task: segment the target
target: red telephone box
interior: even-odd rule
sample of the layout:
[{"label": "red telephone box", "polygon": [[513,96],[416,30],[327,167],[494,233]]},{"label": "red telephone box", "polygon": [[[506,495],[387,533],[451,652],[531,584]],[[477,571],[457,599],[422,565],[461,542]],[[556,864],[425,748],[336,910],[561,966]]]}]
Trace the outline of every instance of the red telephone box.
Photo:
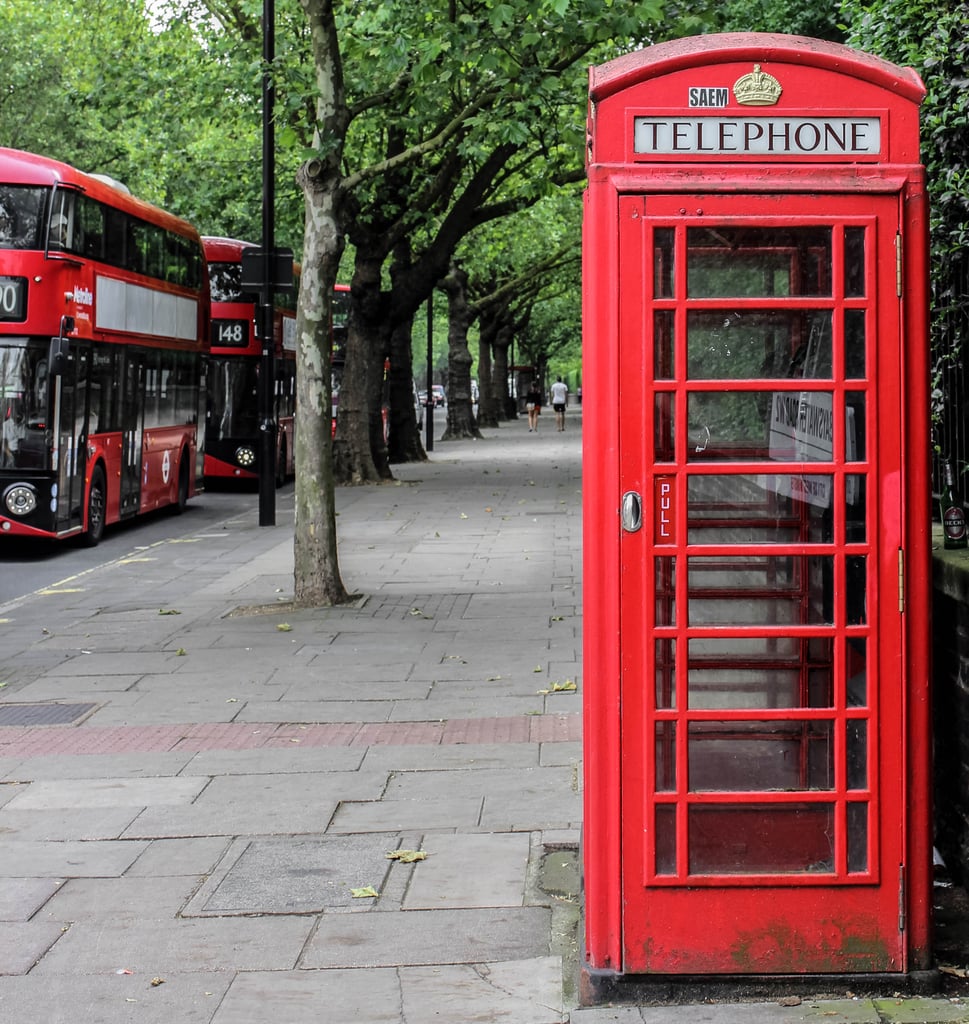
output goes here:
[{"label": "red telephone box", "polygon": [[654,46],[591,69],[584,259],[585,998],[599,980],[661,975],[908,975],[930,967],[931,867],[929,671],[929,523],[926,201],[917,114],[925,89],[915,73],[837,44],[778,34],[707,35]]}]

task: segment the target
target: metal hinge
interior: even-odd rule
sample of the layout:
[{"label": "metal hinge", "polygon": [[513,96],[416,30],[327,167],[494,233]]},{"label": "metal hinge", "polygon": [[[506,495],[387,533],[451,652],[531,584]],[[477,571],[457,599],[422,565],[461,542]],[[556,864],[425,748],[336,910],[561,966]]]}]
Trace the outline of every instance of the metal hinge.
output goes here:
[{"label": "metal hinge", "polygon": [[896,235],[895,243],[896,253],[896,289],[898,298],[902,296],[902,283],[903,279],[902,268],[902,237],[899,231]]},{"label": "metal hinge", "polygon": [[905,867],[902,863],[899,868],[899,907],[898,926],[899,932],[904,932],[906,925],[905,884]]},{"label": "metal hinge", "polygon": [[904,566],[904,553],[901,547],[898,551],[898,594],[899,612],[904,614],[905,608],[905,594],[904,577],[905,573]]}]

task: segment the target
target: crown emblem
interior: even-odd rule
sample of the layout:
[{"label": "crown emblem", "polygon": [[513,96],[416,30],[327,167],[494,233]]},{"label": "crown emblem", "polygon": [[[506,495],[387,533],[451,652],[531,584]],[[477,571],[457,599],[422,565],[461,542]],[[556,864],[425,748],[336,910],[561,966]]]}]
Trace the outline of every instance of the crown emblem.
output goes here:
[{"label": "crown emblem", "polygon": [[734,84],[733,89],[737,102],[744,105],[759,106],[764,106],[776,104],[782,92],[782,87],[777,79],[762,70],[760,64],[755,64],[752,72],[739,78]]}]

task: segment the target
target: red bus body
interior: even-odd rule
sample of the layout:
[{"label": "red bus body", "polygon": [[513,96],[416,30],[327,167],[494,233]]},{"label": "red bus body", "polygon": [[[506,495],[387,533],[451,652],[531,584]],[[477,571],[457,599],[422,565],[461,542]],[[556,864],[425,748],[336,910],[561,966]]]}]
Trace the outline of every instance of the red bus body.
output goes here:
[{"label": "red bus body", "polygon": [[208,287],[200,238],[191,224],[131,196],[122,186],[47,158],[0,148],[0,415],[3,419],[3,445],[0,451],[0,535],[43,538],[83,535],[96,544],[105,525],[170,504],[180,508],[199,488],[202,455],[197,423],[204,409],[204,362],[208,338]]},{"label": "red bus body", "polygon": [[[209,269],[211,296],[211,353],[205,447],[205,477],[215,479],[259,480],[260,448],[258,378],[262,356],[262,340],[256,336],[256,296],[241,290],[242,253],[246,248],[258,248],[254,243],[223,237],[203,237],[203,244]],[[294,418],[296,394],[296,304],[298,293],[298,268],[294,268],[297,287],[290,293],[276,293],[273,349],[275,373],[275,399],[273,417],[277,427],[276,478],[279,485],[294,472]]]}]

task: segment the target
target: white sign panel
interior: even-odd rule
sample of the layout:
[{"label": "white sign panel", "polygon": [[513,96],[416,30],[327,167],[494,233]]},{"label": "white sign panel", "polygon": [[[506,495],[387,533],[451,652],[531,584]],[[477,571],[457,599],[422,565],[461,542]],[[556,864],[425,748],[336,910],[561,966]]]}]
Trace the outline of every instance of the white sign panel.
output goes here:
[{"label": "white sign panel", "polygon": [[881,123],[878,117],[831,117],[809,118],[785,117],[642,117],[634,117],[634,153],[644,155],[816,156],[835,157],[878,156],[881,150]]},{"label": "white sign panel", "polygon": [[[777,461],[792,462],[830,462],[833,457],[833,397],[831,392],[775,392],[772,401],[769,441],[771,458]],[[773,481],[773,489],[778,493],[815,506],[826,508],[830,506],[832,479],[830,475],[805,475],[793,474],[777,474]]]}]

